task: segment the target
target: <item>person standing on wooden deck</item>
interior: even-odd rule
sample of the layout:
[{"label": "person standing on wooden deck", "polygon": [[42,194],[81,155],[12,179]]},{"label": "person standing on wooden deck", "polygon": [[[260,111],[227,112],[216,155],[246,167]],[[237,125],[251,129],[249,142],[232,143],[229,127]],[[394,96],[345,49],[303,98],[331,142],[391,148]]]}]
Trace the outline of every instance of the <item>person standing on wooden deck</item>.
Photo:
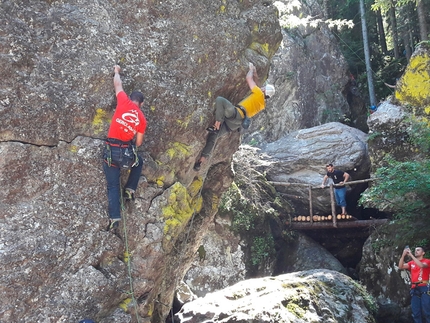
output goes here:
[{"label": "person standing on wooden deck", "polygon": [[[326,165],[327,173],[324,177],[321,185],[324,189],[327,179],[330,178],[333,180],[334,184],[338,184],[342,185],[349,180],[350,176],[348,173],[338,170],[334,168],[333,164]],[[346,189],[345,185],[340,187],[335,187],[334,189],[336,202],[338,206],[340,206],[342,210],[342,215],[347,215],[346,206],[347,206],[346,201]]]}]

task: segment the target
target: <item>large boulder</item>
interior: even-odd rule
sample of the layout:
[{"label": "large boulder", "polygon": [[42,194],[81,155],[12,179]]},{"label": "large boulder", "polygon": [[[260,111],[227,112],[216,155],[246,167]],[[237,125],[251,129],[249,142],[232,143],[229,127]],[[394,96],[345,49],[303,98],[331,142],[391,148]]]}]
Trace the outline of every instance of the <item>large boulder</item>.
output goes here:
[{"label": "large boulder", "polygon": [[370,115],[368,120],[369,130],[369,138],[368,142],[369,146],[369,154],[371,157],[373,169],[379,167],[388,154],[401,161],[409,160],[411,153],[414,153],[415,148],[409,140],[408,129],[410,124],[407,120],[409,114],[405,111],[404,107],[393,104],[388,101],[384,101],[373,114]]},{"label": "large boulder", "polygon": [[[325,165],[332,162],[337,169],[348,172],[353,180],[369,178],[370,166],[370,160],[368,155],[366,139],[367,135],[359,130],[340,123],[333,122],[319,126],[294,132],[272,143],[265,144],[260,147],[261,168],[265,169],[269,180],[276,182],[308,184],[316,188],[312,192],[314,214],[331,214],[330,197],[328,190],[318,189],[326,172]],[[296,198],[290,200],[295,208],[296,214],[309,214],[309,192],[306,186],[291,185],[276,187],[280,192]],[[363,189],[360,185],[348,187],[348,194],[354,201]]]},{"label": "large boulder", "polygon": [[208,293],[223,289],[245,279],[246,273],[244,255],[239,238],[231,232],[227,223],[223,224],[220,217],[216,216],[216,222],[210,226],[197,252],[194,260],[184,279],[187,284],[194,293],[200,297],[204,296]]},{"label": "large boulder", "polygon": [[[298,233],[294,243],[286,247],[282,255],[278,261],[282,261],[284,265],[282,269],[282,273],[288,273],[314,269],[326,269],[336,271],[344,274],[348,273],[342,265],[334,256],[323,247],[310,238],[305,235]],[[280,270],[280,266],[278,264],[278,270]]]},{"label": "large boulder", "polygon": [[[249,91],[244,80],[249,60],[255,64],[262,82],[267,77],[271,58],[277,49],[282,37],[275,8],[268,1],[210,2],[177,0],[165,2],[116,1],[5,1],[0,3],[2,83],[0,87],[0,144],[1,186],[0,201],[1,241],[0,266],[2,278],[0,321],[42,322],[46,320],[76,322],[85,317],[107,322],[118,321],[117,307],[127,312],[126,317],[139,315],[153,322],[164,322],[176,288],[194,258],[204,233],[216,214],[219,197],[232,181],[231,159],[239,144],[239,132],[218,141],[215,156],[198,175],[191,168],[205,142],[205,129],[213,120],[213,101],[218,94],[237,102]],[[122,79],[125,91],[142,90],[146,98],[144,112],[148,121],[148,127],[140,153],[144,155],[145,163],[135,202],[124,210],[120,238],[105,231],[108,223],[106,185],[102,169],[101,151],[116,101],[112,81],[113,65],[119,63],[123,69]],[[130,281],[133,285],[134,297],[130,294]]]},{"label": "large boulder", "polygon": [[174,316],[180,322],[196,323],[205,322],[221,322],[225,323],[242,322],[276,322],[283,323],[292,322],[296,323],[313,322],[349,322],[354,323],[375,322],[371,312],[376,311],[376,305],[367,293],[364,288],[345,275],[333,271],[311,270],[277,276],[254,279],[243,281],[224,290],[209,294],[192,302],[185,304],[179,313]]},{"label": "large boulder", "polygon": [[[217,291],[230,286],[249,277],[254,277],[252,271],[245,264],[250,262],[245,259],[249,255],[242,250],[243,247],[247,248],[245,240],[241,240],[230,231],[227,226],[219,225],[226,219],[221,219],[217,215],[217,224],[211,226],[203,239],[190,269],[185,276],[185,282],[188,286],[197,296],[202,297],[209,293]],[[348,272],[341,263],[329,252],[323,247],[305,235],[298,233],[294,233],[295,237],[288,242],[282,240],[282,247],[280,247],[276,257],[271,264],[266,270],[271,275],[275,275],[313,269],[326,269],[340,272],[345,274]],[[346,246],[342,243],[342,249],[345,250]]]},{"label": "large boulder", "polygon": [[395,96],[395,101],[403,105],[411,105],[419,108],[414,112],[420,115],[430,115],[430,98],[429,94],[430,90],[430,85],[428,81],[430,77],[430,45],[423,41],[416,49],[413,54],[404,73],[396,85]]}]

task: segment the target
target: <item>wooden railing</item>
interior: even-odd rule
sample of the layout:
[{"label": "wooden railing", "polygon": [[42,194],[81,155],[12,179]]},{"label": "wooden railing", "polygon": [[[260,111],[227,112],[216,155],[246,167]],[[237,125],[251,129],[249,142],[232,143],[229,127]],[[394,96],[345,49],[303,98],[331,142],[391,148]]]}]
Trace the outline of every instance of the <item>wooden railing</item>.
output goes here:
[{"label": "wooden railing", "polygon": [[[333,183],[328,186],[323,187],[321,186],[312,186],[311,184],[299,183],[293,183],[279,182],[269,181],[270,184],[277,186],[302,186],[308,188],[309,200],[309,205],[310,223],[313,224],[313,215],[312,194],[312,190],[317,189],[323,189],[330,188],[330,193],[331,207],[333,227],[338,227],[337,223],[336,208],[336,204],[334,190],[335,187],[340,187],[370,182],[377,180],[377,178],[373,178],[371,179],[367,179],[352,181],[347,182],[342,185],[338,184],[333,184]],[[384,218],[384,221],[371,221],[377,223],[378,222],[385,223],[386,221]],[[325,228],[328,224],[320,224]]]}]

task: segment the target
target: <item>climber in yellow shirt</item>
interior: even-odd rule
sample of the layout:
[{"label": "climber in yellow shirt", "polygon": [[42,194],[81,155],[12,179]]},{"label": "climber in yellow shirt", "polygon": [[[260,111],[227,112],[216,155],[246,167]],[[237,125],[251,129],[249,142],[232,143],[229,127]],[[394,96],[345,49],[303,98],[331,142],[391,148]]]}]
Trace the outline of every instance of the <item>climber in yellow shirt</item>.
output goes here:
[{"label": "climber in yellow shirt", "polygon": [[261,111],[265,109],[265,99],[272,97],[275,93],[275,89],[273,85],[268,84],[259,89],[254,79],[257,75],[255,66],[251,63],[249,63],[249,70],[246,76],[246,80],[251,92],[248,96],[241,101],[237,106],[234,105],[228,100],[223,97],[217,97],[215,103],[215,122],[213,126],[207,128],[208,134],[207,140],[200,157],[194,166],[194,171],[199,171],[202,164],[204,163],[211,153],[218,137],[222,136],[241,127],[248,128],[250,123],[250,119]]}]

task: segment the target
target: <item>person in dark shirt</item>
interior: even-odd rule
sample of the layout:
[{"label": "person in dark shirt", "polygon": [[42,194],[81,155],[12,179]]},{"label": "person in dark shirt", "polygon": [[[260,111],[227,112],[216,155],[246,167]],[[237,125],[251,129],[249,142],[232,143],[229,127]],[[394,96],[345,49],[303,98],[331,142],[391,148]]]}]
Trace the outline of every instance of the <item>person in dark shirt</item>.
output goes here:
[{"label": "person in dark shirt", "polygon": [[[329,177],[333,180],[334,184],[338,184],[342,185],[347,182],[350,177],[348,173],[339,170],[335,170],[333,164],[326,165],[327,173],[324,177],[322,183],[322,187],[325,187],[326,182]],[[346,209],[346,205],[347,207],[345,196],[346,198],[346,186],[340,187],[335,187],[334,191],[336,200],[338,206],[340,206],[342,210],[342,214],[347,214]]]}]

